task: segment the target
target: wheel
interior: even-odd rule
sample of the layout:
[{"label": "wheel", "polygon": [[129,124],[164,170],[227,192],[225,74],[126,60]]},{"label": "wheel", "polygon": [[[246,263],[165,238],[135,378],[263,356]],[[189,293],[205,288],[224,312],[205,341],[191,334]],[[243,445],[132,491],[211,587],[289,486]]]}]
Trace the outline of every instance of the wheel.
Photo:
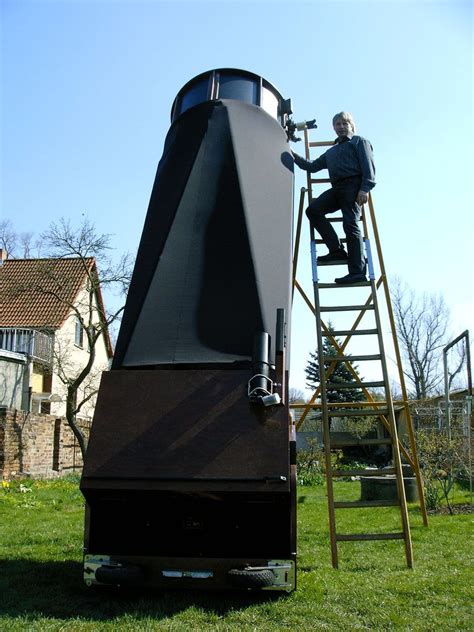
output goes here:
[{"label": "wheel", "polygon": [[231,584],[237,587],[246,588],[261,588],[273,585],[275,579],[275,575],[270,569],[254,570],[231,569],[228,573],[228,577]]},{"label": "wheel", "polygon": [[97,581],[104,584],[115,585],[123,584],[124,585],[137,584],[142,582],[144,578],[142,569],[135,566],[124,566],[120,567],[116,566],[101,566],[96,571],[95,576]]}]

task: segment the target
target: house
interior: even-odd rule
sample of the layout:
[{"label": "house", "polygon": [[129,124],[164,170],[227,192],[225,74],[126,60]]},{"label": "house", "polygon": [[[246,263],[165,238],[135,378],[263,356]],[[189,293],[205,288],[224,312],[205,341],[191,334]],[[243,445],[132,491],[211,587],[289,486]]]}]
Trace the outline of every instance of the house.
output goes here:
[{"label": "house", "polygon": [[[113,353],[105,318],[105,312],[94,258],[9,259],[0,256],[0,407],[13,408],[34,413],[48,413],[59,417],[65,415],[66,383],[77,376],[89,362],[93,360],[87,378],[78,390],[78,401],[86,400],[78,416],[88,418],[93,414],[95,399],[94,394],[98,386],[102,371],[108,369]],[[98,338],[90,349],[88,331]]]}]

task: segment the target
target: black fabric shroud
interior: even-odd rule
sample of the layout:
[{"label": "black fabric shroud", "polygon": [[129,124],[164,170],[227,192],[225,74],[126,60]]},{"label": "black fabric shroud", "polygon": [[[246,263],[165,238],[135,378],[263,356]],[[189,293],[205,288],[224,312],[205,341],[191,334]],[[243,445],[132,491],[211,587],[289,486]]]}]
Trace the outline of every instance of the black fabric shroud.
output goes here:
[{"label": "black fabric shroud", "polygon": [[287,161],[287,146],[284,132],[278,123],[258,107],[236,101],[206,102],[188,110],[175,121],[168,134],[154,184],[117,345],[113,368],[182,364],[234,363],[251,360],[255,332],[266,331],[273,337],[275,330],[276,308],[283,307],[289,317],[291,277],[291,233],[293,186],[292,161]]}]

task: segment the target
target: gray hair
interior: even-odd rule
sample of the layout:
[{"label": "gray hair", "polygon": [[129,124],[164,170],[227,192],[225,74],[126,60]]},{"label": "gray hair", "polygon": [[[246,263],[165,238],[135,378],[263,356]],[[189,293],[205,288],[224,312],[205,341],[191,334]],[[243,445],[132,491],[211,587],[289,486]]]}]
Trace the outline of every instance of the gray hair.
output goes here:
[{"label": "gray hair", "polygon": [[354,120],[352,116],[349,112],[342,111],[334,115],[332,122],[333,122],[333,127],[336,122],[336,121],[341,119],[347,122],[348,122],[352,129],[353,134],[354,133],[356,132],[356,128]]}]

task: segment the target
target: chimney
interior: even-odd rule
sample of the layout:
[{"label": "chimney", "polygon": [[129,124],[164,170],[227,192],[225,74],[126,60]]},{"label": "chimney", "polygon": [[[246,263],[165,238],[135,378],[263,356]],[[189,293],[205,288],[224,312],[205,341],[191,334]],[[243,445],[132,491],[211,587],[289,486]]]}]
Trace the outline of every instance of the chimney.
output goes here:
[{"label": "chimney", "polygon": [[8,254],[6,250],[2,248],[0,248],[0,266],[7,260],[8,256]]}]

